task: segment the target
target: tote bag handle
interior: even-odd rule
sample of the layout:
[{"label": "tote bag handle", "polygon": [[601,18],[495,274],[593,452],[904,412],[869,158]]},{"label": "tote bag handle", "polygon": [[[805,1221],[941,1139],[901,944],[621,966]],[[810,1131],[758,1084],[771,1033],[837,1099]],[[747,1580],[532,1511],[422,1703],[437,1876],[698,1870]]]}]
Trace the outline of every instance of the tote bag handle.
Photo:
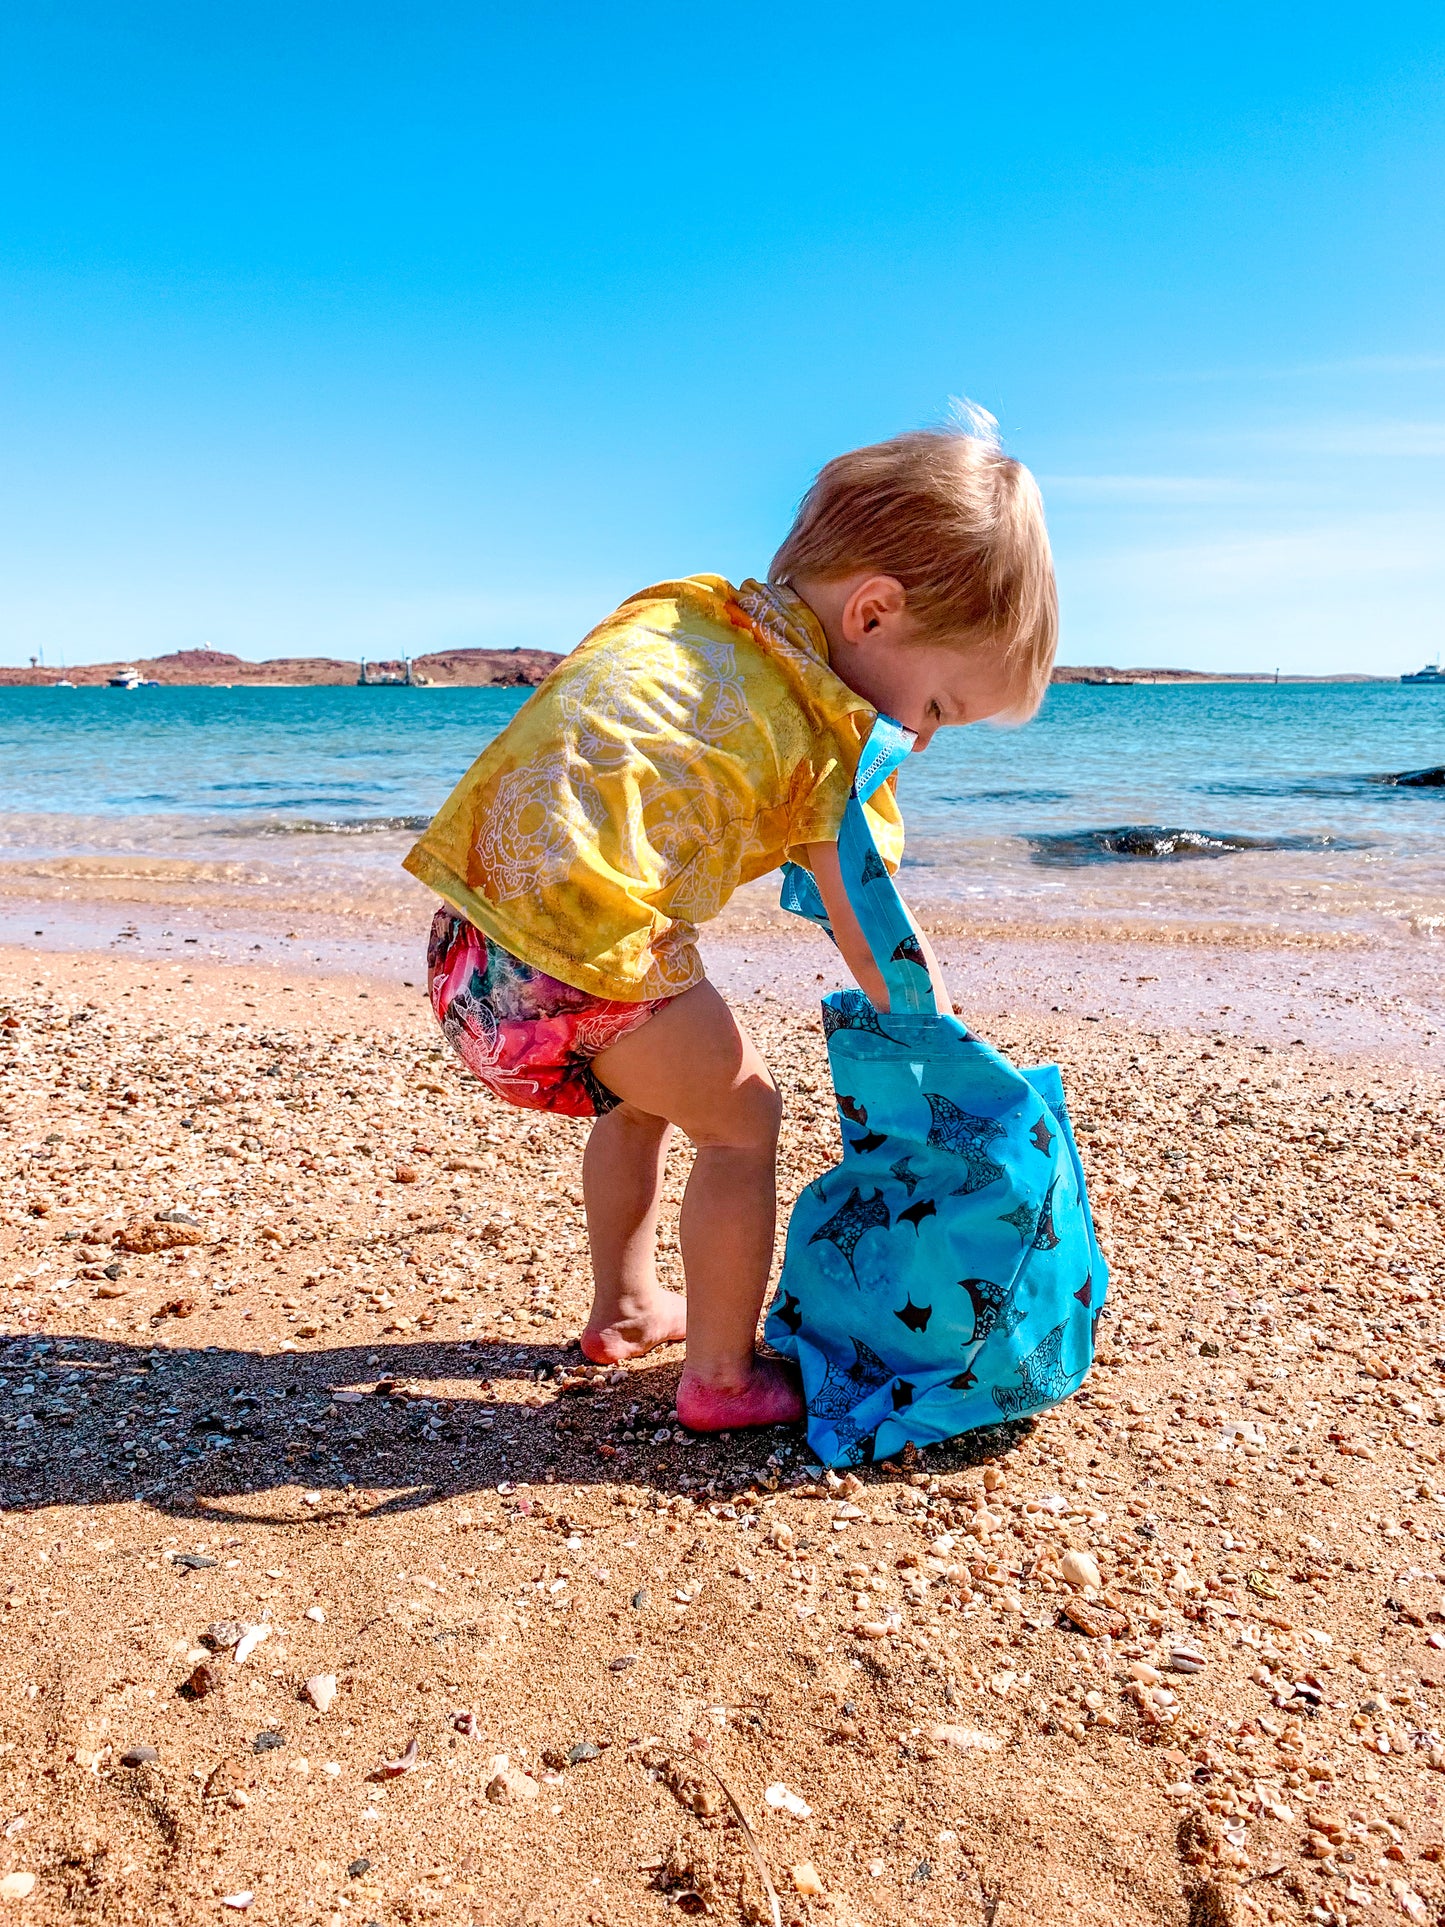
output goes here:
[{"label": "tote bag handle", "polygon": [[[919,939],[919,931],[879,853],[864,804],[903,763],[914,747],[915,734],[880,713],[865,743],[841,823],[838,842],[840,869],[845,893],[888,992],[891,1010],[940,1015],[932,980]],[[833,935],[817,882],[807,870],[791,862],[785,864],[780,906],[815,922]]]}]

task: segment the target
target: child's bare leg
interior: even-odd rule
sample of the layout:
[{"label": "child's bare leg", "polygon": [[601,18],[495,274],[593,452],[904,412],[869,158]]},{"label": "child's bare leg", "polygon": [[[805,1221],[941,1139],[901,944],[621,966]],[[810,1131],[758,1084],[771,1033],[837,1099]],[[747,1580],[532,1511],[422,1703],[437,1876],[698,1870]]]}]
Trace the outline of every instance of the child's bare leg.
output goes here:
[{"label": "child's bare leg", "polygon": [[756,1327],[771,1264],[776,1211],[776,1147],[782,1106],[765,1066],[717,990],[705,983],[684,994],[595,1060],[596,1075],[634,1111],[676,1124],[693,1141],[697,1152],[684,1199],[680,1228],[688,1289],[688,1360],[678,1392],[678,1415],[695,1429],[712,1430],[797,1419],[803,1403],[791,1367],[754,1356]]},{"label": "child's bare leg", "polygon": [[686,1332],[686,1300],[660,1287],[655,1271],[655,1241],[662,1178],[671,1126],[666,1121],[625,1103],[599,1117],[590,1134],[583,1162],[583,1183],[594,1280],[594,1301],[580,1344],[586,1357],[601,1364],[644,1354],[659,1345],[684,1339]]}]

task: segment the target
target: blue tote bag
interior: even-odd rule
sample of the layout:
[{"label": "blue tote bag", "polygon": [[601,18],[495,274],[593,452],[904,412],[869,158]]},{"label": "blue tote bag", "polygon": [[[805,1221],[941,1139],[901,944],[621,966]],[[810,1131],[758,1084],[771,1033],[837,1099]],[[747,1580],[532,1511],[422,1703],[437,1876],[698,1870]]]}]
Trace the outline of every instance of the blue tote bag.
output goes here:
[{"label": "blue tote bag", "polygon": [[[1020,1071],[937,1004],[914,923],[875,847],[863,804],[911,752],[912,734],[880,715],[865,746],[840,831],[839,855],[844,887],[889,993],[890,1010],[881,1014],[861,991],[847,989],[824,1000],[823,1019],[843,1139],[843,1161],[803,1191],[792,1210],[781,1279],[764,1328],[769,1344],[800,1365],[807,1402],[809,1446],[824,1464],[862,1463],[1045,1409],[1077,1390],[1092,1364],[1095,1328],[1107,1283],[1056,1066]],[[782,905],[829,928],[821,896],[808,871],[788,865]]]}]

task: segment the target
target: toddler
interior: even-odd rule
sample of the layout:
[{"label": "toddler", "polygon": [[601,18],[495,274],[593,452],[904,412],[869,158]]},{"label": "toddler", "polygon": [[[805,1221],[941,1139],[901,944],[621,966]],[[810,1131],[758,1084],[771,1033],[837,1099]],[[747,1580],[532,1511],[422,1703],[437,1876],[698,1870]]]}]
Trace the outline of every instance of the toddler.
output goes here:
[{"label": "toddler", "polygon": [[[443,900],[431,932],[427,972],[433,1009],[461,1059],[496,1094],[517,1105],[595,1119],[584,1157],[584,1195],[596,1294],[581,1346],[591,1361],[613,1362],[687,1340],[676,1410],[687,1427],[707,1431],[798,1419],[804,1407],[792,1367],[755,1352],[756,1327],[773,1257],[780,1097],[757,1050],[703,970],[695,935],[741,884],[795,860],[814,873],[845,963],[880,1009],[887,997],[841,887],[836,840],[862,746],[879,711],[907,727],[922,751],[939,727],[1032,715],[1047,684],[1057,637],[1056,588],[1040,499],[1032,477],[987,434],[946,430],[911,433],[837,457],[819,473],[763,583],[698,576],[648,587],[622,604],[565,660],[476,761],[405,861]],[[653,1254],[663,1168],[674,1128],[696,1149],[679,1221],[687,1299],[659,1287]],[[903,831],[891,785],[868,803],[879,849],[896,869]]]}]

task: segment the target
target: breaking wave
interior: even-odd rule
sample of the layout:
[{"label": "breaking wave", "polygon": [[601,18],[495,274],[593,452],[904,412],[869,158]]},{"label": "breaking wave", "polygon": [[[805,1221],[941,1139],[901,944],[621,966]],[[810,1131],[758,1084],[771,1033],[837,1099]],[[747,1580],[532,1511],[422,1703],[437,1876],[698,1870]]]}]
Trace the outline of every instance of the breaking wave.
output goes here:
[{"label": "breaking wave", "polygon": [[432,820],[428,813],[369,817],[334,817],[265,822],[243,826],[227,825],[219,834],[251,838],[329,835],[353,837],[380,833],[415,832],[425,829]]},{"label": "breaking wave", "polygon": [[1034,834],[1026,838],[1036,864],[1064,867],[1119,861],[1170,861],[1214,858],[1250,851],[1332,850],[1361,847],[1326,834],[1291,836],[1255,836],[1152,825],[1127,825],[1104,829]]}]

